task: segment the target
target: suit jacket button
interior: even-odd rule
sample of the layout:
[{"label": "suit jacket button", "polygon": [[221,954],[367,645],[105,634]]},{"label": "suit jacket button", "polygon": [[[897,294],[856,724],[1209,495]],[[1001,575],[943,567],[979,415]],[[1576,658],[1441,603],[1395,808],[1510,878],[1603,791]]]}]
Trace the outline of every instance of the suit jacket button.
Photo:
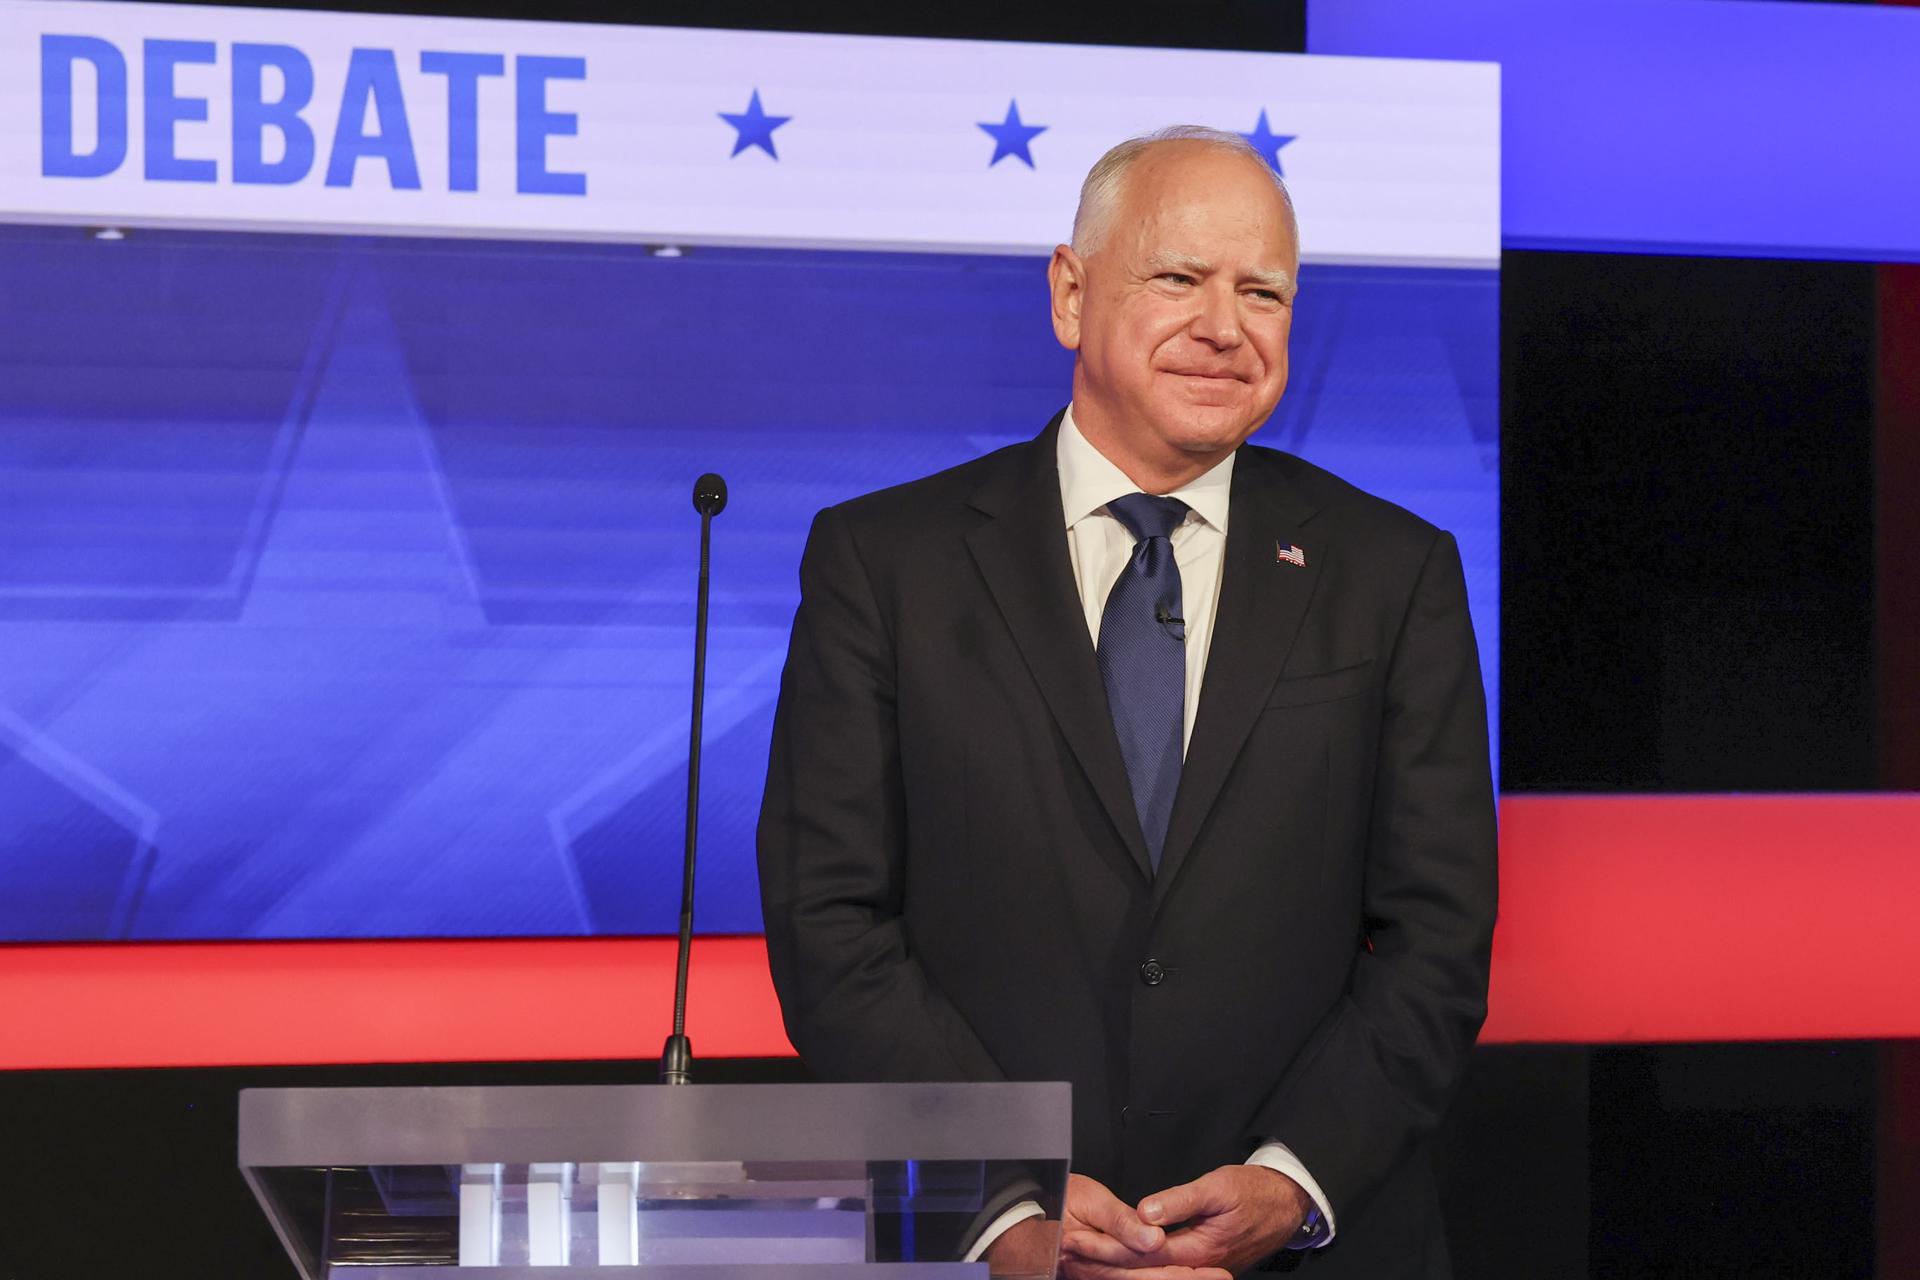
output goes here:
[{"label": "suit jacket button", "polygon": [[1139,970],[1141,979],[1147,986],[1157,986],[1167,977],[1167,971],[1158,960],[1150,958],[1141,965]]}]

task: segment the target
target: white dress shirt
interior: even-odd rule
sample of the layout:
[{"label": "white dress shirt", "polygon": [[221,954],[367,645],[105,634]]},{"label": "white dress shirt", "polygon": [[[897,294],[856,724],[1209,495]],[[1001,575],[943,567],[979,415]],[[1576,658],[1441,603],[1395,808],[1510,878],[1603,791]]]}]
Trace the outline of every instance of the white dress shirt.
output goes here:
[{"label": "white dress shirt", "polygon": [[[1056,456],[1070,561],[1090,635],[1097,649],[1105,601],[1133,553],[1135,540],[1125,526],[1105,509],[1109,500],[1142,490],[1080,434],[1069,405],[1058,432]],[[1227,534],[1234,455],[1230,454],[1206,473],[1168,495],[1188,504],[1189,512],[1169,536],[1182,583],[1182,613],[1187,636],[1183,752],[1190,744],[1217,611]],[[1326,1228],[1316,1248],[1334,1238],[1334,1215],[1323,1191],[1290,1149],[1279,1140],[1268,1140],[1246,1160],[1287,1175],[1304,1189],[1324,1217]],[[965,1260],[976,1261],[990,1244],[1015,1223],[1044,1212],[1034,1202],[1023,1202],[996,1219],[970,1250]]]}]

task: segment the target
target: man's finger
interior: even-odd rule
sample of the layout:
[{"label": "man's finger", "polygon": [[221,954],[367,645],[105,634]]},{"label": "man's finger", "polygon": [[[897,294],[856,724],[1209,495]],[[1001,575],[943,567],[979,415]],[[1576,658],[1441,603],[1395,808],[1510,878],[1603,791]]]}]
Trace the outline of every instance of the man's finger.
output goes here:
[{"label": "man's finger", "polygon": [[1121,1201],[1102,1185],[1090,1182],[1084,1188],[1085,1193],[1070,1204],[1070,1210],[1084,1222],[1118,1241],[1137,1254],[1148,1254],[1161,1247],[1165,1240],[1165,1233],[1157,1226],[1144,1223],[1130,1206]]},{"label": "man's finger", "polygon": [[1156,1263],[1196,1267],[1216,1264],[1222,1260],[1230,1243],[1219,1234],[1201,1227],[1173,1231],[1168,1234],[1165,1247],[1154,1255]]},{"label": "man's finger", "polygon": [[1150,1258],[1157,1263],[1171,1262],[1170,1258],[1157,1254],[1144,1254],[1137,1252],[1112,1236],[1097,1230],[1072,1230],[1063,1234],[1060,1245],[1062,1256],[1121,1267],[1140,1267]]},{"label": "man's finger", "polygon": [[1219,1181],[1210,1175],[1145,1197],[1140,1204],[1139,1217],[1142,1222],[1163,1227],[1222,1212],[1231,1206],[1224,1201]]}]

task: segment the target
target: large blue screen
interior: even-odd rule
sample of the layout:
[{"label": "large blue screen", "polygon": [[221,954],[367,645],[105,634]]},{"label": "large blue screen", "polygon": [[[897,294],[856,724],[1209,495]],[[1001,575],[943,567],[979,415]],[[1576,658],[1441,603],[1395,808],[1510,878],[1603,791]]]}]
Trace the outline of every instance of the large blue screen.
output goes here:
[{"label": "large blue screen", "polygon": [[1502,237],[1506,247],[1920,262],[1920,169],[1913,141],[1920,132],[1920,11],[1902,4],[1779,3],[1774,0],[1674,3],[1670,0],[1450,0],[1317,0],[1309,6],[1309,47],[1317,55],[1494,61],[1501,65]]},{"label": "large blue screen", "polygon": [[[759,930],[751,837],[805,531],[817,508],[1033,435],[1067,398],[1071,360],[1051,338],[1041,259],[709,249],[662,257],[640,247],[143,232],[110,243],[72,229],[0,228],[0,939],[336,937],[671,932],[676,926],[697,533],[689,486],[702,470],[723,472],[734,496],[716,525],[699,920],[704,932]],[[1297,307],[1291,389],[1259,440],[1299,452],[1459,534],[1490,688],[1497,672],[1497,272],[1307,266]]]}]

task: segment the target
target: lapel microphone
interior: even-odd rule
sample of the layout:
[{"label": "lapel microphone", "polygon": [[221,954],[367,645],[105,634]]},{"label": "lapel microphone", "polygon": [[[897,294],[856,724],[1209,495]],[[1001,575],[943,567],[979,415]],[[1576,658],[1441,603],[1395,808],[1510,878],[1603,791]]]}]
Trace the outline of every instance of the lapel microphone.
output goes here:
[{"label": "lapel microphone", "polygon": [[[1156,621],[1169,629],[1177,640],[1185,641],[1185,624],[1183,619],[1175,615],[1168,604],[1164,601],[1156,603],[1155,611]],[[1176,626],[1178,631],[1172,631]]]}]

